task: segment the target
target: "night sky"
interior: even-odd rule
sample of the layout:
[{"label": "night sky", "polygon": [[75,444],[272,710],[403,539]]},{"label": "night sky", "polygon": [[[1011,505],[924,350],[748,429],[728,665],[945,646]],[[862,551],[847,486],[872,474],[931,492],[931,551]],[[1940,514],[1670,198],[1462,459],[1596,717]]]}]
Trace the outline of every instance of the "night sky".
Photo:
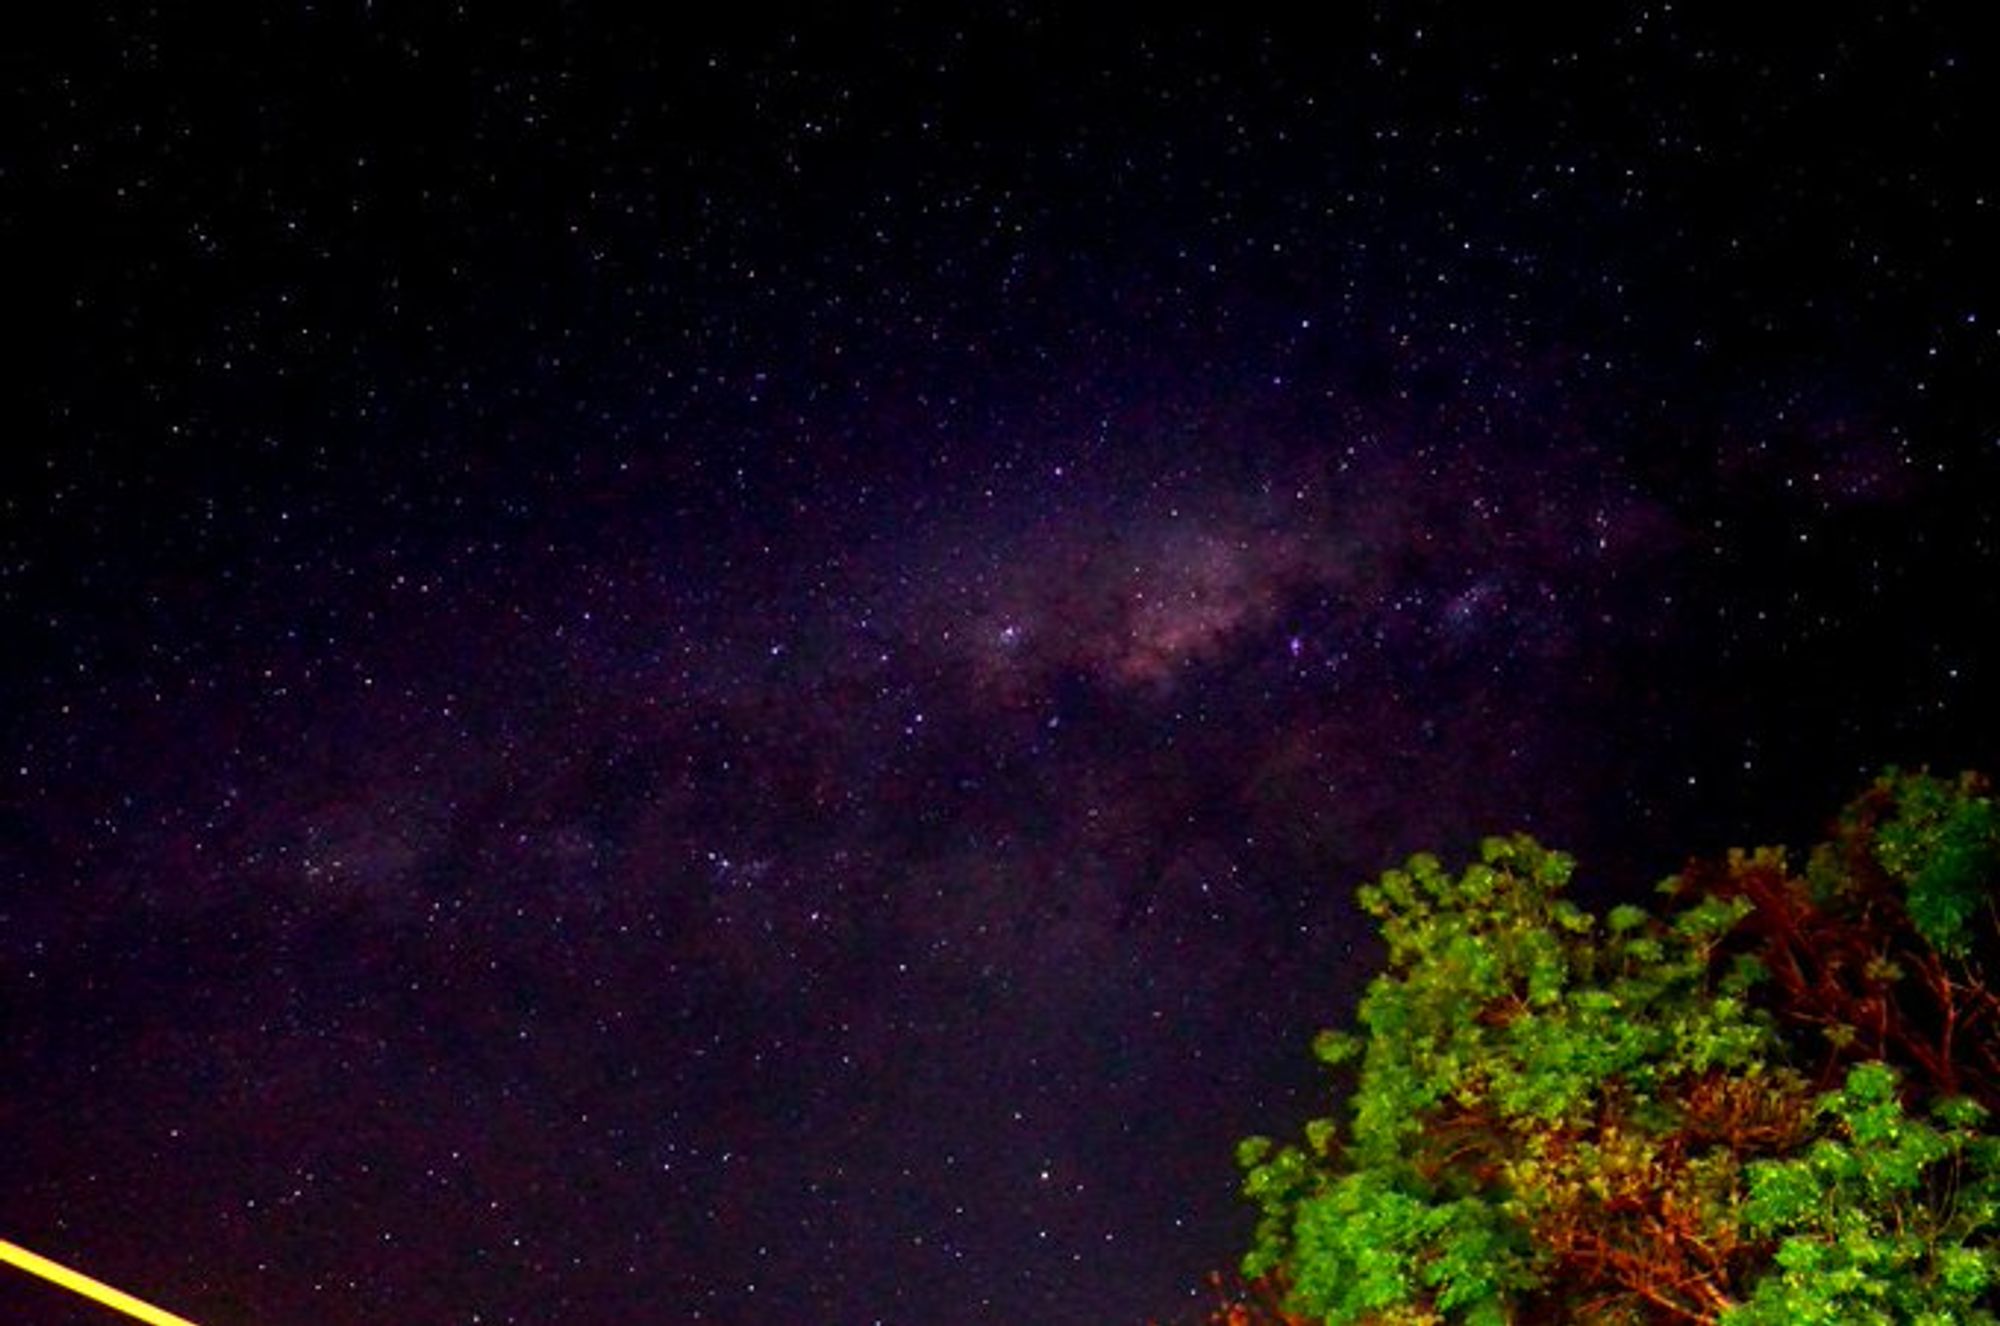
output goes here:
[{"label": "night sky", "polygon": [[[467,6],[51,6],[0,51],[0,249],[8,342],[0,407],[0,1234],[214,1326],[664,1322],[1119,1326],[1191,1314],[1248,1239],[1231,1146],[1329,1110],[1309,1037],[1347,1016],[1378,955],[1350,889],[1406,854],[1523,828],[1581,857],[1584,900],[1639,899],[1692,854],[1812,836],[1884,764],[1996,767],[2000,305],[2000,69],[1958,5],[1820,6],[1808,25],[1623,5],[1536,28],[1520,6],[1318,6],[1310,28],[1224,6],[1202,23],[1078,17],[1092,6],[853,7],[840,19],[746,3],[636,26],[576,3],[524,20]],[[1,1267],[0,1319],[34,1326],[110,1320]]]}]

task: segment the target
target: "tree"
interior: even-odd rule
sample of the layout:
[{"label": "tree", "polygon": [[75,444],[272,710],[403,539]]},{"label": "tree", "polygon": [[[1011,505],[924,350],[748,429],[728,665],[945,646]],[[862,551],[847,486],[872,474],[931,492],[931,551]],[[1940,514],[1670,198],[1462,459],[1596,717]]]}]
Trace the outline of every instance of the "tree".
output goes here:
[{"label": "tree", "polygon": [[2000,890],[2000,818],[1985,778],[1968,774],[1955,781],[1891,771],[1844,810],[1831,840],[1812,851],[1803,876],[1790,872],[1783,851],[1734,852],[1721,862],[1694,863],[1666,886],[1676,898],[1717,897],[1748,904],[1748,914],[1728,939],[1732,950],[1754,956],[1770,979],[1767,1002],[1804,1059],[1819,1054],[1814,1076],[1822,1087],[1853,1063],[1882,1058],[1904,1071],[1912,1089],[1935,1096],[1969,1095],[1991,1111],[2000,1109],[2000,995],[1986,977],[2000,960]]},{"label": "tree", "polygon": [[2000,1074],[1995,997],[1983,974],[1999,946],[2000,821],[1983,782],[1891,773],[1850,806],[1800,878],[1772,848],[1693,865],[1666,883],[1663,914],[1623,905],[1598,918],[1563,897],[1574,863],[1526,837],[1494,838],[1457,874],[1423,854],[1358,893],[1387,945],[1386,968],[1367,987],[1355,1030],[1320,1034],[1317,1057],[1351,1076],[1344,1121],[1314,1119],[1299,1143],[1247,1138],[1238,1155],[1260,1221],[1243,1270],[1256,1291],[1224,1307],[1216,1323],[1604,1323],[2000,1322],[2000,1144],[1990,1126]]}]

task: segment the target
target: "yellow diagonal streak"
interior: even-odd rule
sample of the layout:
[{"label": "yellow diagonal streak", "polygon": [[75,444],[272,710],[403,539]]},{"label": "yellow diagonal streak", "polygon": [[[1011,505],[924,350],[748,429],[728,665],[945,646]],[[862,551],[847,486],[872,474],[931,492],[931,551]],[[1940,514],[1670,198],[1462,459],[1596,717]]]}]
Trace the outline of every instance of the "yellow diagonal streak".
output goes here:
[{"label": "yellow diagonal streak", "polygon": [[9,1262],[30,1273],[154,1326],[197,1326],[193,1322],[152,1305],[83,1274],[5,1240],[0,1240],[0,1261]]}]

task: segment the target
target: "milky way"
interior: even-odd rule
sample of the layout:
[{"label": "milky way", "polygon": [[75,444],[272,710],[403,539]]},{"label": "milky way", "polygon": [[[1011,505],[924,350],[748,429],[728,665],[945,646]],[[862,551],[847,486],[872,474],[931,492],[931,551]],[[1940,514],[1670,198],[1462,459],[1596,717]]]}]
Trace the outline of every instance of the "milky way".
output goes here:
[{"label": "milky way", "polygon": [[[6,788],[0,838],[0,1234],[214,1323],[746,1321],[1132,1323],[1189,1313],[1247,1236],[1231,1144],[1331,1109],[1305,1046],[1346,1013],[1376,954],[1348,890],[1402,855],[1522,827],[1583,857],[1586,895],[1638,899],[1688,853],[1815,832],[1818,817],[1882,763],[1991,766],[1995,304],[1975,264],[1993,220],[1985,52],[1943,14],[1778,31],[1634,12],[1558,33],[1358,10],[1331,34],[1241,24],[1100,26],[1050,13],[628,28],[575,11],[538,28],[356,8],[215,31],[165,18],[84,19],[27,47],[5,76],[29,145],[0,205],[20,278],[0,538]],[[0,1318],[90,1321],[18,1276],[0,1283]]]}]

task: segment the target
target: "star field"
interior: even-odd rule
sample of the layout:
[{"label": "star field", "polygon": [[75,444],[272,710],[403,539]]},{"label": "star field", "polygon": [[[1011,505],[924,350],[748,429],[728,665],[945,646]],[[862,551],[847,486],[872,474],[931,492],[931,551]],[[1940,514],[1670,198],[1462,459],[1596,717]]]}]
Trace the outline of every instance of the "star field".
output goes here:
[{"label": "star field", "polygon": [[[52,15],[1,61],[0,225],[11,325],[0,498],[0,1234],[202,1321],[1049,1323],[1185,1321],[1248,1235],[1231,1146],[1326,1111],[1307,1042],[1346,1014],[1376,955],[1349,888],[1402,856],[1523,828],[1583,859],[1586,897],[1639,900],[1690,853],[1815,834],[1818,817],[1885,763],[1992,769],[2000,311],[1985,255],[2000,205],[1991,48],[1947,5],[1822,15],[1809,26],[1643,5],[1546,26],[1439,5],[1347,9],[1310,27],[1246,16],[1116,23],[1042,8],[872,7],[834,20],[782,6],[634,24],[580,5],[528,22],[453,8],[338,3],[186,17],[130,6]],[[98,1318],[10,1272],[0,1318],[61,1324]]]}]

